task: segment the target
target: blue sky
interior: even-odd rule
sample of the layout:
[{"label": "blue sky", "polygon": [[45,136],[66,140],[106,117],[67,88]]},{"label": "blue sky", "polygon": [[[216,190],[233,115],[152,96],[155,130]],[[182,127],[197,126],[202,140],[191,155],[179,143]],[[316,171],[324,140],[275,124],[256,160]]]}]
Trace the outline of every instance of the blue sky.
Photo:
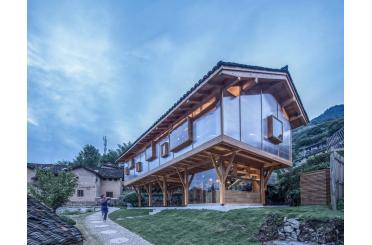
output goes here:
[{"label": "blue sky", "polygon": [[27,122],[28,136],[28,162],[55,162],[59,160],[72,160],[86,143],[93,144],[103,152],[102,136],[107,135],[109,149],[119,143],[135,140],[186,91],[220,60],[277,68],[288,65],[295,84],[310,118],[317,116],[330,106],[343,103],[343,66],[344,60],[343,43],[343,1],[335,0],[287,1],[115,1],[42,1],[28,0],[28,118]]}]

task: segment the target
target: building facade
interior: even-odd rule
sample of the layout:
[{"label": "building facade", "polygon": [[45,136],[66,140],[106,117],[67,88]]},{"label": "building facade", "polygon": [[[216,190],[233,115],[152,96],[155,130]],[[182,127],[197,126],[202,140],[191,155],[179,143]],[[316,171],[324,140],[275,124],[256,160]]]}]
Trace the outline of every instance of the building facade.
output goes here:
[{"label": "building facade", "polygon": [[73,195],[70,199],[68,205],[96,205],[101,195],[104,194],[112,199],[111,203],[116,205],[119,201],[119,198],[123,190],[123,173],[122,169],[116,166],[108,164],[96,168],[80,167],[75,167],[71,169],[66,166],[62,167],[56,164],[28,164],[27,171],[27,183],[31,184],[35,182],[36,168],[50,168],[56,175],[61,171],[70,171],[74,173],[78,180],[78,184]]},{"label": "building facade", "polygon": [[124,164],[125,174],[124,185],[133,187],[141,199],[140,192],[146,191],[148,195],[148,206],[152,205],[151,196],[154,188],[160,189],[163,194],[163,205],[167,206],[170,202],[172,189],[182,189],[183,205],[206,203],[247,203],[264,204],[267,182],[273,170],[292,166],[291,139],[291,130],[307,123],[308,118],[287,68],[275,69],[224,62],[220,62],[210,71],[171,108],[140,137],[134,143],[116,162]]}]

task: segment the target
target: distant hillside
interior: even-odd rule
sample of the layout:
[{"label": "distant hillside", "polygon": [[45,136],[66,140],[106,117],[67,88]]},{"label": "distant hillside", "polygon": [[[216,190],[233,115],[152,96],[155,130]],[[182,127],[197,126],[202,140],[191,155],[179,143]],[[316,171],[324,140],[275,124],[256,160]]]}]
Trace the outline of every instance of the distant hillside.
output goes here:
[{"label": "distant hillside", "polygon": [[298,128],[293,131],[292,137],[293,160],[296,161],[301,159],[301,153],[307,148],[312,145],[324,142],[338,130],[344,126],[344,119],[343,115],[344,107],[343,105],[337,105],[328,109],[323,113],[319,116],[313,119],[310,124]]},{"label": "distant hillside", "polygon": [[327,121],[332,120],[343,117],[344,115],[344,105],[342,104],[340,105],[336,105],[329,108],[323,113],[317,117],[311,120],[311,124],[316,124]]}]

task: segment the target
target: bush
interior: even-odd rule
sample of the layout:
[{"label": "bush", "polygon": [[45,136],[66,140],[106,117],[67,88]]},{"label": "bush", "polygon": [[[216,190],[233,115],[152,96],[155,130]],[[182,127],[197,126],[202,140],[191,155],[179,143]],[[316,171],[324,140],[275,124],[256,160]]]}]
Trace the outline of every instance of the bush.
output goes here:
[{"label": "bush", "polygon": [[62,215],[60,216],[59,216],[62,220],[63,221],[70,225],[75,225],[76,223],[74,220],[66,216]]},{"label": "bush", "polygon": [[[137,194],[134,192],[130,192],[122,197],[124,198],[122,199],[124,203],[128,203],[132,205],[134,207],[138,207],[139,205],[138,206],[138,201]],[[145,203],[145,199],[143,195],[143,193],[141,197],[141,203],[143,207]]]}]

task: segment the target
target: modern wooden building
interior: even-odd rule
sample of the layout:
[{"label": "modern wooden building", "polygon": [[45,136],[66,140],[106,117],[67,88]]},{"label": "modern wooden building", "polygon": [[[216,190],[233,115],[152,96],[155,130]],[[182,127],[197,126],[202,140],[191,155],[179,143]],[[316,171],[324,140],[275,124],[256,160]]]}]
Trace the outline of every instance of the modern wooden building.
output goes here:
[{"label": "modern wooden building", "polygon": [[307,123],[309,120],[292,80],[287,66],[280,69],[275,69],[225,62],[221,61],[185,94],[145,132],[138,138],[130,148],[116,160],[120,163],[124,163],[125,178],[124,185],[134,187],[137,193],[145,191],[149,194],[148,205],[152,205],[151,195],[155,187],[163,192],[163,205],[167,206],[172,197],[171,190],[183,190],[183,205],[205,203],[218,203],[222,205],[231,203],[258,204],[265,204],[265,192],[268,180],[274,169],[292,166],[291,139],[291,130]]}]

